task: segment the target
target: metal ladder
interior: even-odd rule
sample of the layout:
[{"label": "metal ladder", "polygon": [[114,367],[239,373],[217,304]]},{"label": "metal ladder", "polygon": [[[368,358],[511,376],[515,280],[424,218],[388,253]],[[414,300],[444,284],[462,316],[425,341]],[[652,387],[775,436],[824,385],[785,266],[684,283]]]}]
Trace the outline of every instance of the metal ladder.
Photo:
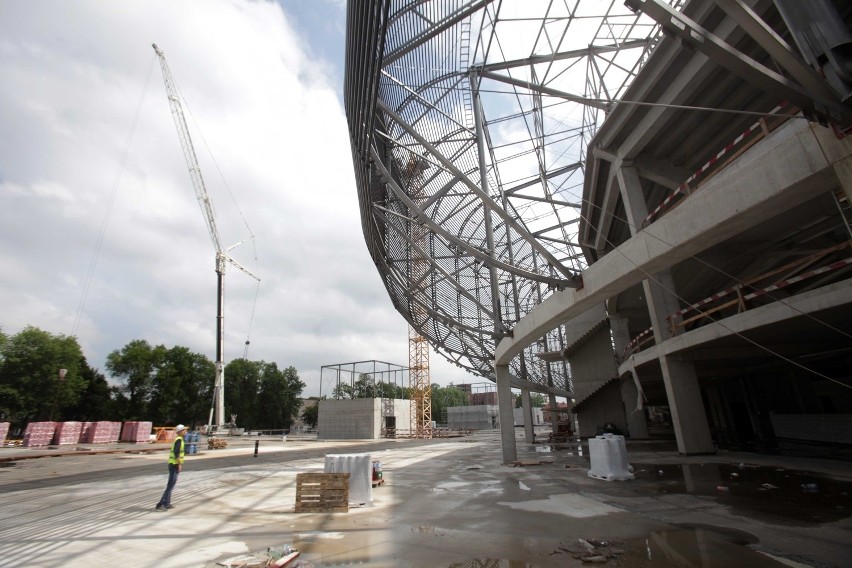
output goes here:
[{"label": "metal ladder", "polygon": [[[471,25],[470,18],[465,18],[460,25],[459,52],[460,62],[460,69],[465,70],[469,69],[470,65],[470,45]],[[467,83],[466,88],[462,87],[462,97],[463,99],[465,127],[472,130],[475,126],[473,114],[472,89],[472,85],[468,74],[463,82]]]}]

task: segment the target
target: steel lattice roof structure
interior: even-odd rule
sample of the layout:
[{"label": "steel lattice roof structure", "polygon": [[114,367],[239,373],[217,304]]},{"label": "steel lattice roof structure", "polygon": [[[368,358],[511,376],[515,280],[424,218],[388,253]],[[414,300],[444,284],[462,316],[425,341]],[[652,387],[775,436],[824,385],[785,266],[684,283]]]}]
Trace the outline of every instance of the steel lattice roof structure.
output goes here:
[{"label": "steel lattice roof structure", "polygon": [[[522,1],[496,0],[349,0],[347,27],[345,101],[365,241],[395,307],[441,356],[473,373],[494,380],[494,346],[520,319],[557,290],[582,286],[580,273],[587,267],[578,240],[587,146],[609,110],[628,87],[661,36],[655,21],[629,10],[621,0]],[[528,347],[510,363],[514,384],[566,396],[572,391],[570,367],[563,361],[547,364],[535,354],[564,349],[564,331],[560,326]]]}]

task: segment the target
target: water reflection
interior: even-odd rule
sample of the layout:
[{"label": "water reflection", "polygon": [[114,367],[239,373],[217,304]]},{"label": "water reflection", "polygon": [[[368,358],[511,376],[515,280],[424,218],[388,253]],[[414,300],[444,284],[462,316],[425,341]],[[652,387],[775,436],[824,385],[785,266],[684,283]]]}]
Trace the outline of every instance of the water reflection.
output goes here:
[{"label": "water reflection", "polygon": [[777,567],[781,566],[778,562],[745,546],[757,543],[758,539],[746,532],[707,525],[684,525],[674,529],[650,532],[647,536],[625,541],[605,541],[578,539],[570,545],[562,546],[550,556],[561,566],[569,564],[566,555],[583,564],[597,564],[607,566],[618,566],[666,568],[674,567],[727,568],[734,566],[747,566],[751,568]]},{"label": "water reflection", "polygon": [[448,568],[528,568],[532,566],[525,561],[519,560],[477,558],[468,561],[450,564]]},{"label": "water reflection", "polygon": [[850,516],[852,512],[852,483],[841,481],[810,472],[742,464],[705,463],[680,465],[662,464],[635,464],[635,473],[637,480],[655,480],[661,493],[684,493],[711,496],[745,514],[760,514],[784,518],[788,521],[816,523],[833,522]]}]

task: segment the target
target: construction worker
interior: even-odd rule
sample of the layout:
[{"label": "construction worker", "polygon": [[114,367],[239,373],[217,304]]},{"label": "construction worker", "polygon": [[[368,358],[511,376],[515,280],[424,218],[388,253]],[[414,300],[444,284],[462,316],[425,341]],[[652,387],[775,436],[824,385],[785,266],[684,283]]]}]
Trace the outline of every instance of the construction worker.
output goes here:
[{"label": "construction worker", "polygon": [[178,476],[181,470],[185,455],[185,441],[183,436],[188,429],[182,424],[178,424],[175,429],[175,439],[171,447],[168,460],[168,467],[169,475],[166,488],[160,500],[154,508],[158,511],[163,511],[174,508],[171,502],[172,492],[177,482]]}]

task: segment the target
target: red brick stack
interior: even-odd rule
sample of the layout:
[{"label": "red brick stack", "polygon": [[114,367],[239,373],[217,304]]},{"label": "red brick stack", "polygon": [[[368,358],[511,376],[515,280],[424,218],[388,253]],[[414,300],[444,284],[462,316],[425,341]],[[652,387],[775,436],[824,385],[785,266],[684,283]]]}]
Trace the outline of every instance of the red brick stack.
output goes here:
[{"label": "red brick stack", "polygon": [[81,435],[82,423],[75,421],[57,422],[53,442],[55,444],[61,445],[66,444],[77,444],[80,440]]},{"label": "red brick stack", "polygon": [[100,422],[87,422],[83,423],[81,435],[81,442],[88,443],[110,443],[118,441],[121,428],[121,422],[98,421]]},{"label": "red brick stack", "polygon": [[149,442],[153,424],[152,422],[125,422],[122,429],[120,441],[124,442],[145,443]]},{"label": "red brick stack", "polygon": [[28,447],[37,446],[47,446],[52,442],[56,428],[56,422],[47,421],[45,422],[32,422],[27,424],[24,434],[23,445]]}]

